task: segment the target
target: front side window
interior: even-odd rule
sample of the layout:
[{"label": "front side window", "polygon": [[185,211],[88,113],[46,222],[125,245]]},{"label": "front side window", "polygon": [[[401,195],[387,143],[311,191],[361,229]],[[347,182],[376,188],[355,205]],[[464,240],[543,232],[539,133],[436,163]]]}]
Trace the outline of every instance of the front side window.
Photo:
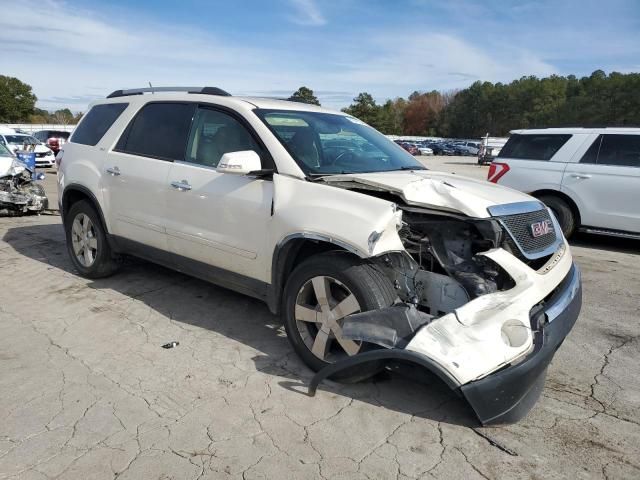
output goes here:
[{"label": "front side window", "polygon": [[426,169],[407,152],[373,128],[350,116],[313,112],[259,109],[254,111],[280,141],[306,175],[322,175],[348,173],[356,173],[419,169]]},{"label": "front side window", "polygon": [[502,148],[498,158],[505,158],[531,160],[542,160],[546,161],[550,160],[561,147],[573,136],[569,134],[513,134]]},{"label": "front side window", "polygon": [[195,104],[183,103],[149,103],[141,109],[124,132],[117,144],[115,150],[120,152],[171,161],[184,159],[188,136],[195,108]]},{"label": "front side window", "polygon": [[640,167],[640,135],[606,134],[602,136],[602,141],[599,152],[597,162],[599,164],[606,165],[619,166]]},{"label": "front side window", "polygon": [[102,138],[107,131],[126,108],[129,103],[113,103],[109,104],[94,105],[83,118],[74,131],[70,141],[73,143],[95,146]]},{"label": "front side window", "polygon": [[261,155],[261,149],[247,129],[237,120],[224,112],[206,108],[198,108],[194,120],[189,139],[185,161],[196,164],[211,167],[216,167],[224,153],[252,150]]}]

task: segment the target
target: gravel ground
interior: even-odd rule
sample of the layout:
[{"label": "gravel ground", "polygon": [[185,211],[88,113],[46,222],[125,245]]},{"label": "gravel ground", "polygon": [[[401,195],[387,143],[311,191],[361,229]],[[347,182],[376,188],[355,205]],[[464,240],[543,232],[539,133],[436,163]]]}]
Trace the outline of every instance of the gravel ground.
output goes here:
[{"label": "gravel ground", "polygon": [[[526,419],[514,426],[480,429],[467,405],[436,381],[393,373],[356,385],[323,384],[315,398],[306,397],[305,387],[312,375],[289,348],[279,319],[257,301],[142,261],[129,260],[118,275],[93,282],[76,276],[67,257],[62,227],[57,215],[0,219],[0,265],[5,278],[0,297],[0,478],[42,479],[323,478],[640,478],[640,377],[639,346],[640,244],[580,235],[573,243],[573,253],[583,272],[584,300],[582,316],[554,359],[542,398]],[[486,178],[486,167],[474,167],[472,158],[422,158],[428,166]],[[174,340],[181,343],[168,351],[160,345]]]}]

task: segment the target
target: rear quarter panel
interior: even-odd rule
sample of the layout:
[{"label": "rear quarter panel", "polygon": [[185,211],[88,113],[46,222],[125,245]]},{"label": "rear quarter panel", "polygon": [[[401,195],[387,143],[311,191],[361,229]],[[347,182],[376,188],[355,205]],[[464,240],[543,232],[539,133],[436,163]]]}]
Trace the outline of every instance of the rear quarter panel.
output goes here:
[{"label": "rear quarter panel", "polygon": [[107,230],[111,232],[111,227],[108,212],[109,208],[108,196],[104,194],[103,176],[105,169],[105,153],[112,148],[119,139],[121,134],[142,104],[140,98],[125,98],[116,98],[110,101],[101,103],[128,103],[127,107],[111,126],[95,146],[81,144],[68,141],[61,147],[62,159],[57,175],[58,179],[58,197],[61,202],[64,189],[74,185],[83,186],[92,192],[99,204],[99,208],[102,210]]}]

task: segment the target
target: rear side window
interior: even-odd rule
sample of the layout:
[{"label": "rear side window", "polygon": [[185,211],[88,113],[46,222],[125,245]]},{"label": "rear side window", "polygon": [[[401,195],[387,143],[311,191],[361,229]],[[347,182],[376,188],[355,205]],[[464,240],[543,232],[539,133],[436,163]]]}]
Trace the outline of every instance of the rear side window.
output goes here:
[{"label": "rear side window", "polygon": [[149,103],[142,108],[127,128],[118,142],[115,151],[172,161],[184,159],[191,123],[195,108],[195,104],[179,103]]},{"label": "rear side window", "polygon": [[599,135],[583,156],[580,161],[580,163],[586,163],[593,164],[597,163],[597,159],[601,144],[602,139],[602,135]]},{"label": "rear side window", "polygon": [[546,161],[550,160],[561,147],[571,138],[571,134],[532,134],[520,135],[516,134],[511,136],[502,149],[498,157],[503,158],[507,158],[531,160],[542,160]]},{"label": "rear side window", "polygon": [[598,156],[597,163],[604,165],[621,166],[640,167],[640,135],[628,135],[606,134],[602,136],[602,141]]},{"label": "rear side window", "polygon": [[73,134],[70,140],[72,142],[86,145],[95,146],[102,138],[107,131],[126,108],[129,103],[114,103],[108,104],[96,105],[85,115]]}]

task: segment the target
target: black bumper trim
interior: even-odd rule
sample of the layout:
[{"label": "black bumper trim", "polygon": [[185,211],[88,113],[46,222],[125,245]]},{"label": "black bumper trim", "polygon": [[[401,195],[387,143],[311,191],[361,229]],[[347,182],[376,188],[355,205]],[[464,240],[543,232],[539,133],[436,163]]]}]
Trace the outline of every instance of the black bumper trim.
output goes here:
[{"label": "black bumper trim", "polygon": [[408,350],[395,348],[391,349],[373,350],[355,355],[335,363],[330,364],[319,371],[314,375],[309,385],[308,390],[309,396],[314,396],[318,386],[323,380],[332,376],[338,372],[348,369],[352,367],[374,361],[387,360],[404,360],[424,367],[435,374],[448,385],[451,389],[456,389],[460,386],[452,376],[431,359],[419,353]]},{"label": "black bumper trim", "polygon": [[547,368],[559,347],[574,325],[579,315],[582,301],[582,292],[579,268],[574,264],[556,292],[545,305],[544,309],[548,322],[537,335],[533,352],[521,362],[503,369],[476,381],[463,385],[460,389],[483,425],[513,423],[523,418],[531,409],[541,395],[545,381]]}]

